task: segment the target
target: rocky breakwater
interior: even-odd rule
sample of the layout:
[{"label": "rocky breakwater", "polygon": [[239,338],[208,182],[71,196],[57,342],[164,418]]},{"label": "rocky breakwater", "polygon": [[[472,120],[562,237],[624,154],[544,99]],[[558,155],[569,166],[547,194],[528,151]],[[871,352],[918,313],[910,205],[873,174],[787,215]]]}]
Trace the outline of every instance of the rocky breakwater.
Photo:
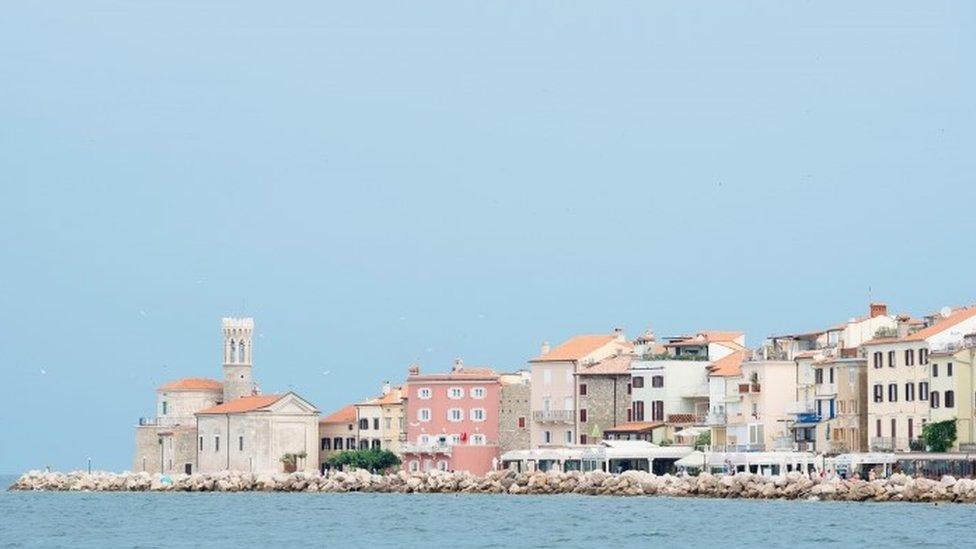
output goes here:
[{"label": "rocky breakwater", "polygon": [[899,474],[875,480],[810,479],[798,473],[767,477],[745,473],[728,476],[704,474],[694,477],[658,476],[636,471],[613,475],[602,472],[528,473],[501,471],[478,477],[465,473],[443,472],[376,474],[358,470],[350,472],[276,474],[272,475],[231,472],[171,476],[145,473],[61,473],[32,471],[21,476],[9,489],[20,491],[72,491],[233,492],[252,491],[330,493],[359,492],[402,493],[563,494],[622,496],[651,496],[768,499],[807,499],[849,501],[976,502],[976,480],[946,476],[939,480],[913,478]]}]

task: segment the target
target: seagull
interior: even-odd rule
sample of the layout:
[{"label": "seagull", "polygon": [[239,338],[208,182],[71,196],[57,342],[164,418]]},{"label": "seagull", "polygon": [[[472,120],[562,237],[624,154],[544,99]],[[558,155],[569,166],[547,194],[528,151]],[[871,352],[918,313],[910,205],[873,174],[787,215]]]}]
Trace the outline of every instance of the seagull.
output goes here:
[{"label": "seagull", "polygon": [[328,375],[331,373],[331,370],[326,370],[322,372],[322,374],[323,376]]},{"label": "seagull", "polygon": [[42,375],[46,375],[47,373],[47,371],[41,367],[40,372]]}]

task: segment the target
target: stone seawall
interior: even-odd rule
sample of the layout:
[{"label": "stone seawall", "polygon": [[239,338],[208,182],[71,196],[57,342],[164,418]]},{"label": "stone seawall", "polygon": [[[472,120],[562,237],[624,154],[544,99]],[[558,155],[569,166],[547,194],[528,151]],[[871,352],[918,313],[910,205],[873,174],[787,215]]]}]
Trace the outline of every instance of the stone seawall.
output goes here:
[{"label": "stone seawall", "polygon": [[810,479],[798,473],[767,477],[746,473],[727,476],[704,474],[694,477],[658,476],[636,471],[613,475],[602,472],[535,473],[493,472],[481,478],[464,473],[433,472],[378,475],[358,470],[351,472],[335,472],[325,475],[302,473],[267,475],[231,472],[168,476],[143,473],[57,473],[34,471],[22,475],[9,489],[19,491],[73,491],[238,492],[247,491],[340,493],[347,492],[411,493],[557,494],[628,496],[655,496],[762,499],[807,499],[848,501],[976,502],[976,480],[947,477],[937,480],[913,478],[900,474],[877,480]]}]

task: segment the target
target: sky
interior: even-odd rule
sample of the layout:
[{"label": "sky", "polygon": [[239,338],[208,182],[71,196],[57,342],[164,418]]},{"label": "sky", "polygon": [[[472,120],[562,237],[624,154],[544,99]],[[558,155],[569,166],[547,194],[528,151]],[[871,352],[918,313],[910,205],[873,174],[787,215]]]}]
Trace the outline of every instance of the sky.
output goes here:
[{"label": "sky", "polygon": [[254,374],[266,393],[293,389],[326,412],[377,393],[383,380],[402,381],[411,361],[428,371],[446,371],[454,358],[503,370],[518,370],[545,342],[622,327],[632,337],[651,326],[661,337],[707,329],[744,330],[751,347],[772,333],[820,328],[867,312],[869,300],[888,302],[892,311],[918,314],[976,301],[972,285],[976,176],[976,4],[969,2],[685,2],[432,2],[87,1],[2,2],[0,18],[0,474],[42,467],[124,469],[131,467],[137,418],[153,414],[156,385],[182,376],[220,377],[220,317],[255,317]]}]

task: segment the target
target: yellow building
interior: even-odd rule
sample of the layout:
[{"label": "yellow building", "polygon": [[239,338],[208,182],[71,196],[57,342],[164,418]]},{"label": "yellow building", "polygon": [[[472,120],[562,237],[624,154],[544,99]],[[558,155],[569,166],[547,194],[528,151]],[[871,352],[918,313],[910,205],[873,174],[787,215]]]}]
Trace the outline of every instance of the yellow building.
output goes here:
[{"label": "yellow building", "polygon": [[970,334],[965,339],[964,343],[959,347],[931,353],[929,366],[930,386],[930,421],[935,422],[956,419],[957,439],[953,449],[958,450],[974,443],[976,436],[974,432],[974,399],[976,399],[976,385],[974,385],[973,364],[976,357],[976,334]]}]

